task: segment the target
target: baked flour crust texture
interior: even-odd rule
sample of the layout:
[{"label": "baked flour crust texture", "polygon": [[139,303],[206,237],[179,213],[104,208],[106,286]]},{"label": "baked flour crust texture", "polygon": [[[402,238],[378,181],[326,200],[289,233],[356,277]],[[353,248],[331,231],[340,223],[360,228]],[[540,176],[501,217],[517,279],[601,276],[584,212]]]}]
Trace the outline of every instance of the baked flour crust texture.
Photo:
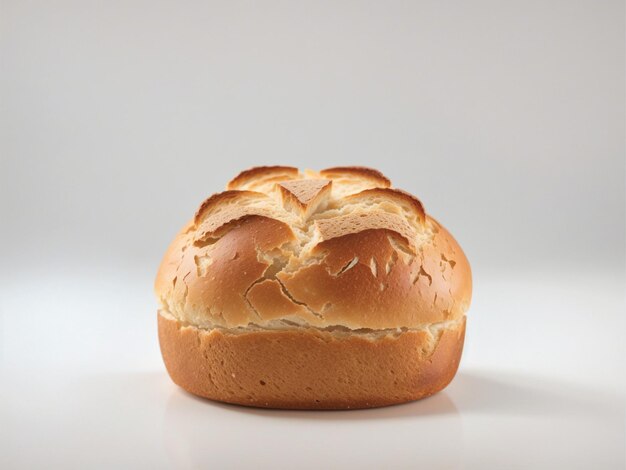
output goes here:
[{"label": "baked flour crust texture", "polygon": [[341,409],[375,407],[419,399],[443,389],[454,377],[460,360],[472,288],[470,265],[459,245],[443,226],[427,214],[418,198],[392,186],[390,180],[376,170],[362,167],[336,167],[317,172],[282,166],[247,169],[228,183],[227,189],[206,199],[168,248],[158,272],[154,288],[160,303],[158,314],[159,338],[165,365],[173,381],[191,393],[211,399],[251,406],[302,409]]}]

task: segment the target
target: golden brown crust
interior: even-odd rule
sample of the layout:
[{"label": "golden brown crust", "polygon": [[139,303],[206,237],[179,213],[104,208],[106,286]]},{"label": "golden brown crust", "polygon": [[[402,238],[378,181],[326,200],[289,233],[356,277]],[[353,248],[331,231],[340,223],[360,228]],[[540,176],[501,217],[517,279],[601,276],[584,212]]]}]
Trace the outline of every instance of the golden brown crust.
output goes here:
[{"label": "golden brown crust", "polygon": [[[389,187],[389,180],[376,170],[359,167],[342,167],[301,174],[292,167],[258,167],[239,174],[229,185],[229,190],[209,197],[167,250],[154,284],[164,315],[159,316],[159,331],[165,363],[174,381],[193,393],[213,399],[256,406],[295,408],[348,408],[378,406],[416,399],[443,389],[455,373],[461,353],[466,312],[471,300],[472,283],[470,265],[456,241],[442,225],[424,213],[420,200],[409,194]],[[441,338],[434,343],[432,332],[443,327]]]},{"label": "golden brown crust", "polygon": [[[414,249],[416,249],[415,240],[417,235],[415,231],[407,222],[404,218],[396,214],[375,210],[371,210],[365,217],[361,214],[355,213],[350,213],[332,218],[315,220],[315,224],[320,234],[320,242],[347,236],[369,230],[392,231],[403,237],[406,242]],[[352,242],[358,241],[353,238]]]},{"label": "golden brown crust", "polygon": [[267,320],[282,319],[296,317],[302,318],[309,322],[315,323],[314,315],[304,306],[293,302],[284,292],[282,286],[278,280],[274,279],[265,279],[260,282],[253,285],[248,291],[247,298],[253,308],[262,320]]},{"label": "golden brown crust", "polygon": [[227,184],[227,190],[240,188],[252,181],[265,181],[271,179],[280,179],[287,180],[296,178],[299,173],[298,168],[287,166],[261,166],[255,167],[242,171]]},{"label": "golden brown crust", "polygon": [[258,316],[246,298],[248,289],[263,276],[271,262],[258,259],[258,251],[270,251],[295,239],[290,228],[281,222],[263,217],[250,216],[240,225],[232,226],[230,230],[215,242],[209,245],[185,244],[184,235],[179,235],[163,261],[158,273],[155,287],[159,295],[167,300],[165,304],[171,313],[199,325],[209,322],[232,326],[246,325],[257,320]]},{"label": "golden brown crust", "polygon": [[465,327],[464,319],[452,328],[444,329],[439,338],[434,340],[428,331],[411,331],[370,339],[357,334],[337,335],[312,329],[298,329],[279,331],[255,331],[236,334],[216,329],[210,331],[184,326],[177,320],[158,315],[160,345],[165,364],[173,381],[191,393],[214,400],[249,406],[294,409],[344,409],[367,408],[401,403],[429,396],[443,389],[453,378],[457,370],[462,352]]},{"label": "golden brown crust", "polygon": [[253,198],[266,199],[268,196],[262,193],[252,191],[238,190],[227,190],[222,192],[213,194],[201,203],[194,216],[194,223],[197,225],[210,214],[211,210],[217,208],[222,204],[237,200],[242,201],[248,198]]},{"label": "golden brown crust", "polygon": [[[339,325],[354,328],[411,328],[461,317],[468,310],[471,298],[471,271],[464,253],[451,235],[438,222],[427,216],[422,224],[415,219],[421,205],[417,199],[394,189],[379,188],[362,191],[358,194],[334,200],[332,208],[303,221],[272,196],[252,191],[230,190],[213,196],[203,203],[195,218],[195,225],[188,226],[176,238],[164,258],[155,286],[163,307],[182,320],[199,325],[241,326],[250,323],[264,324],[285,314],[291,320],[319,327]],[[292,181],[303,185],[279,183],[278,187],[288,187],[309,203],[322,197],[330,197],[326,185],[314,175],[313,179]]]},{"label": "golden brown crust", "polygon": [[162,304],[165,299],[165,294],[169,291],[179,268],[183,254],[193,237],[194,220],[191,220],[180,230],[168,248],[160,264],[155,281],[154,290],[160,297]]},{"label": "golden brown crust", "polygon": [[472,276],[470,264],[460,246],[451,234],[435,219],[428,217],[435,229],[434,235],[431,243],[424,245],[421,256],[425,272],[436,273],[432,276],[431,291],[439,292],[434,308],[451,313],[451,317],[455,317],[458,312],[466,312],[470,307],[472,292]]},{"label": "golden brown crust", "polygon": [[425,324],[456,319],[464,316],[471,300],[471,273],[467,260],[455,241],[444,228],[438,225],[432,243],[424,246],[414,255],[398,254],[398,249],[389,233],[378,230],[369,230],[329,240],[320,244],[318,249],[326,254],[322,260],[293,272],[279,272],[277,276],[296,301],[306,304],[314,311],[323,312],[323,325],[341,324],[351,328],[376,328],[415,327]]},{"label": "golden brown crust", "polygon": [[381,172],[372,168],[361,166],[343,166],[341,167],[332,167],[320,171],[320,175],[331,179],[339,177],[351,177],[359,179],[366,179],[377,182],[380,187],[387,187],[391,186],[391,181]]},{"label": "golden brown crust", "polygon": [[323,203],[327,200],[330,194],[332,185],[332,181],[323,179],[304,179],[300,180],[294,180],[281,182],[277,185],[281,194],[283,206],[288,209],[291,209],[295,206],[300,214],[308,215],[317,209]]},{"label": "golden brown crust", "polygon": [[195,228],[195,235],[194,242],[203,244],[207,239],[221,236],[220,229],[234,221],[238,221],[250,216],[260,216],[270,218],[288,224],[293,223],[297,220],[289,213],[279,206],[267,195],[259,192],[243,190],[228,190],[221,193],[215,194],[204,201],[194,216]]},{"label": "golden brown crust", "polygon": [[406,208],[413,213],[413,217],[423,223],[426,217],[423,205],[419,199],[413,195],[405,191],[394,188],[370,188],[355,194],[349,195],[346,199],[353,201],[368,199],[378,196],[389,203],[395,203],[401,205],[401,207]]}]

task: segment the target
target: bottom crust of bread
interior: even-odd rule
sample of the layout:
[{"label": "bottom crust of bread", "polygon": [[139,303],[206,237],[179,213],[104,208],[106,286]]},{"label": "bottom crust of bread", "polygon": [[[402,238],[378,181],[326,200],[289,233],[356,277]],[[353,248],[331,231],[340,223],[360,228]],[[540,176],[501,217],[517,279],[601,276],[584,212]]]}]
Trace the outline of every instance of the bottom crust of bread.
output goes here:
[{"label": "bottom crust of bread", "polygon": [[309,328],[270,330],[230,331],[226,329],[203,329],[183,324],[171,316],[158,313],[159,340],[164,361],[169,375],[176,384],[192,394],[218,401],[256,407],[290,409],[348,409],[369,408],[402,403],[430,396],[446,387],[453,378],[458,368],[462,352],[465,332],[465,317],[438,331],[434,337],[429,330],[411,330],[376,336],[364,334],[337,333]]}]

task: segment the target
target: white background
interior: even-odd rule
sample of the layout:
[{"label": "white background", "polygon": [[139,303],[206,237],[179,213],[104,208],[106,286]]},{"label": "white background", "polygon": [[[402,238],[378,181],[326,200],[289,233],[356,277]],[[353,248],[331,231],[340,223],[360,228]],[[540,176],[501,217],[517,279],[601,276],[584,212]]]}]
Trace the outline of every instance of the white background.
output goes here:
[{"label": "white background", "polygon": [[[625,89],[624,3],[616,1],[330,2],[191,2],[91,1],[23,2],[3,0],[0,4],[0,463],[1,468],[360,468],[623,468],[626,462],[624,345],[625,314]],[[465,249],[474,271],[474,299],[469,315],[466,348],[458,376],[444,392],[418,403],[367,411],[311,413],[258,410],[221,405],[194,398],[175,387],[164,372],[158,349],[152,280],[167,243],[205,197],[222,189],[226,181],[244,167],[280,163],[317,169],[343,164],[363,164],[381,169],[398,186],[420,196],[427,210],[448,227]]]}]

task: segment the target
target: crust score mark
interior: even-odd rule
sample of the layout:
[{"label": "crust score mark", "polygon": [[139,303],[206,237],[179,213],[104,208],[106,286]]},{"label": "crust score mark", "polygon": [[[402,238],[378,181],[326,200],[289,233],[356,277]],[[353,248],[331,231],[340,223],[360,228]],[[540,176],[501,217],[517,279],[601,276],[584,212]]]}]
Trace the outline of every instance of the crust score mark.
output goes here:
[{"label": "crust score mark", "polygon": [[[438,280],[452,280],[464,257],[451,237],[441,235],[443,228],[426,214],[420,201],[408,193],[391,187],[390,180],[375,170],[358,167],[344,167],[302,172],[290,167],[257,167],[243,172],[228,183],[226,191],[215,194],[202,203],[193,220],[170,247],[169,262],[162,266],[157,283],[169,283],[165,288],[160,288],[162,308],[181,321],[207,328],[278,327],[282,326],[299,327],[364,329],[368,331],[418,328],[434,323],[460,320],[466,307],[455,300],[459,295],[446,286],[446,292],[437,291]],[[438,316],[419,311],[412,312],[396,300],[415,298],[443,313]],[[406,291],[406,295],[386,294],[389,289]],[[350,285],[361,286],[362,292],[348,290]],[[197,301],[201,296],[211,296],[212,302]],[[432,250],[441,252],[433,262]],[[383,310],[389,313],[384,316],[376,313]]]}]

